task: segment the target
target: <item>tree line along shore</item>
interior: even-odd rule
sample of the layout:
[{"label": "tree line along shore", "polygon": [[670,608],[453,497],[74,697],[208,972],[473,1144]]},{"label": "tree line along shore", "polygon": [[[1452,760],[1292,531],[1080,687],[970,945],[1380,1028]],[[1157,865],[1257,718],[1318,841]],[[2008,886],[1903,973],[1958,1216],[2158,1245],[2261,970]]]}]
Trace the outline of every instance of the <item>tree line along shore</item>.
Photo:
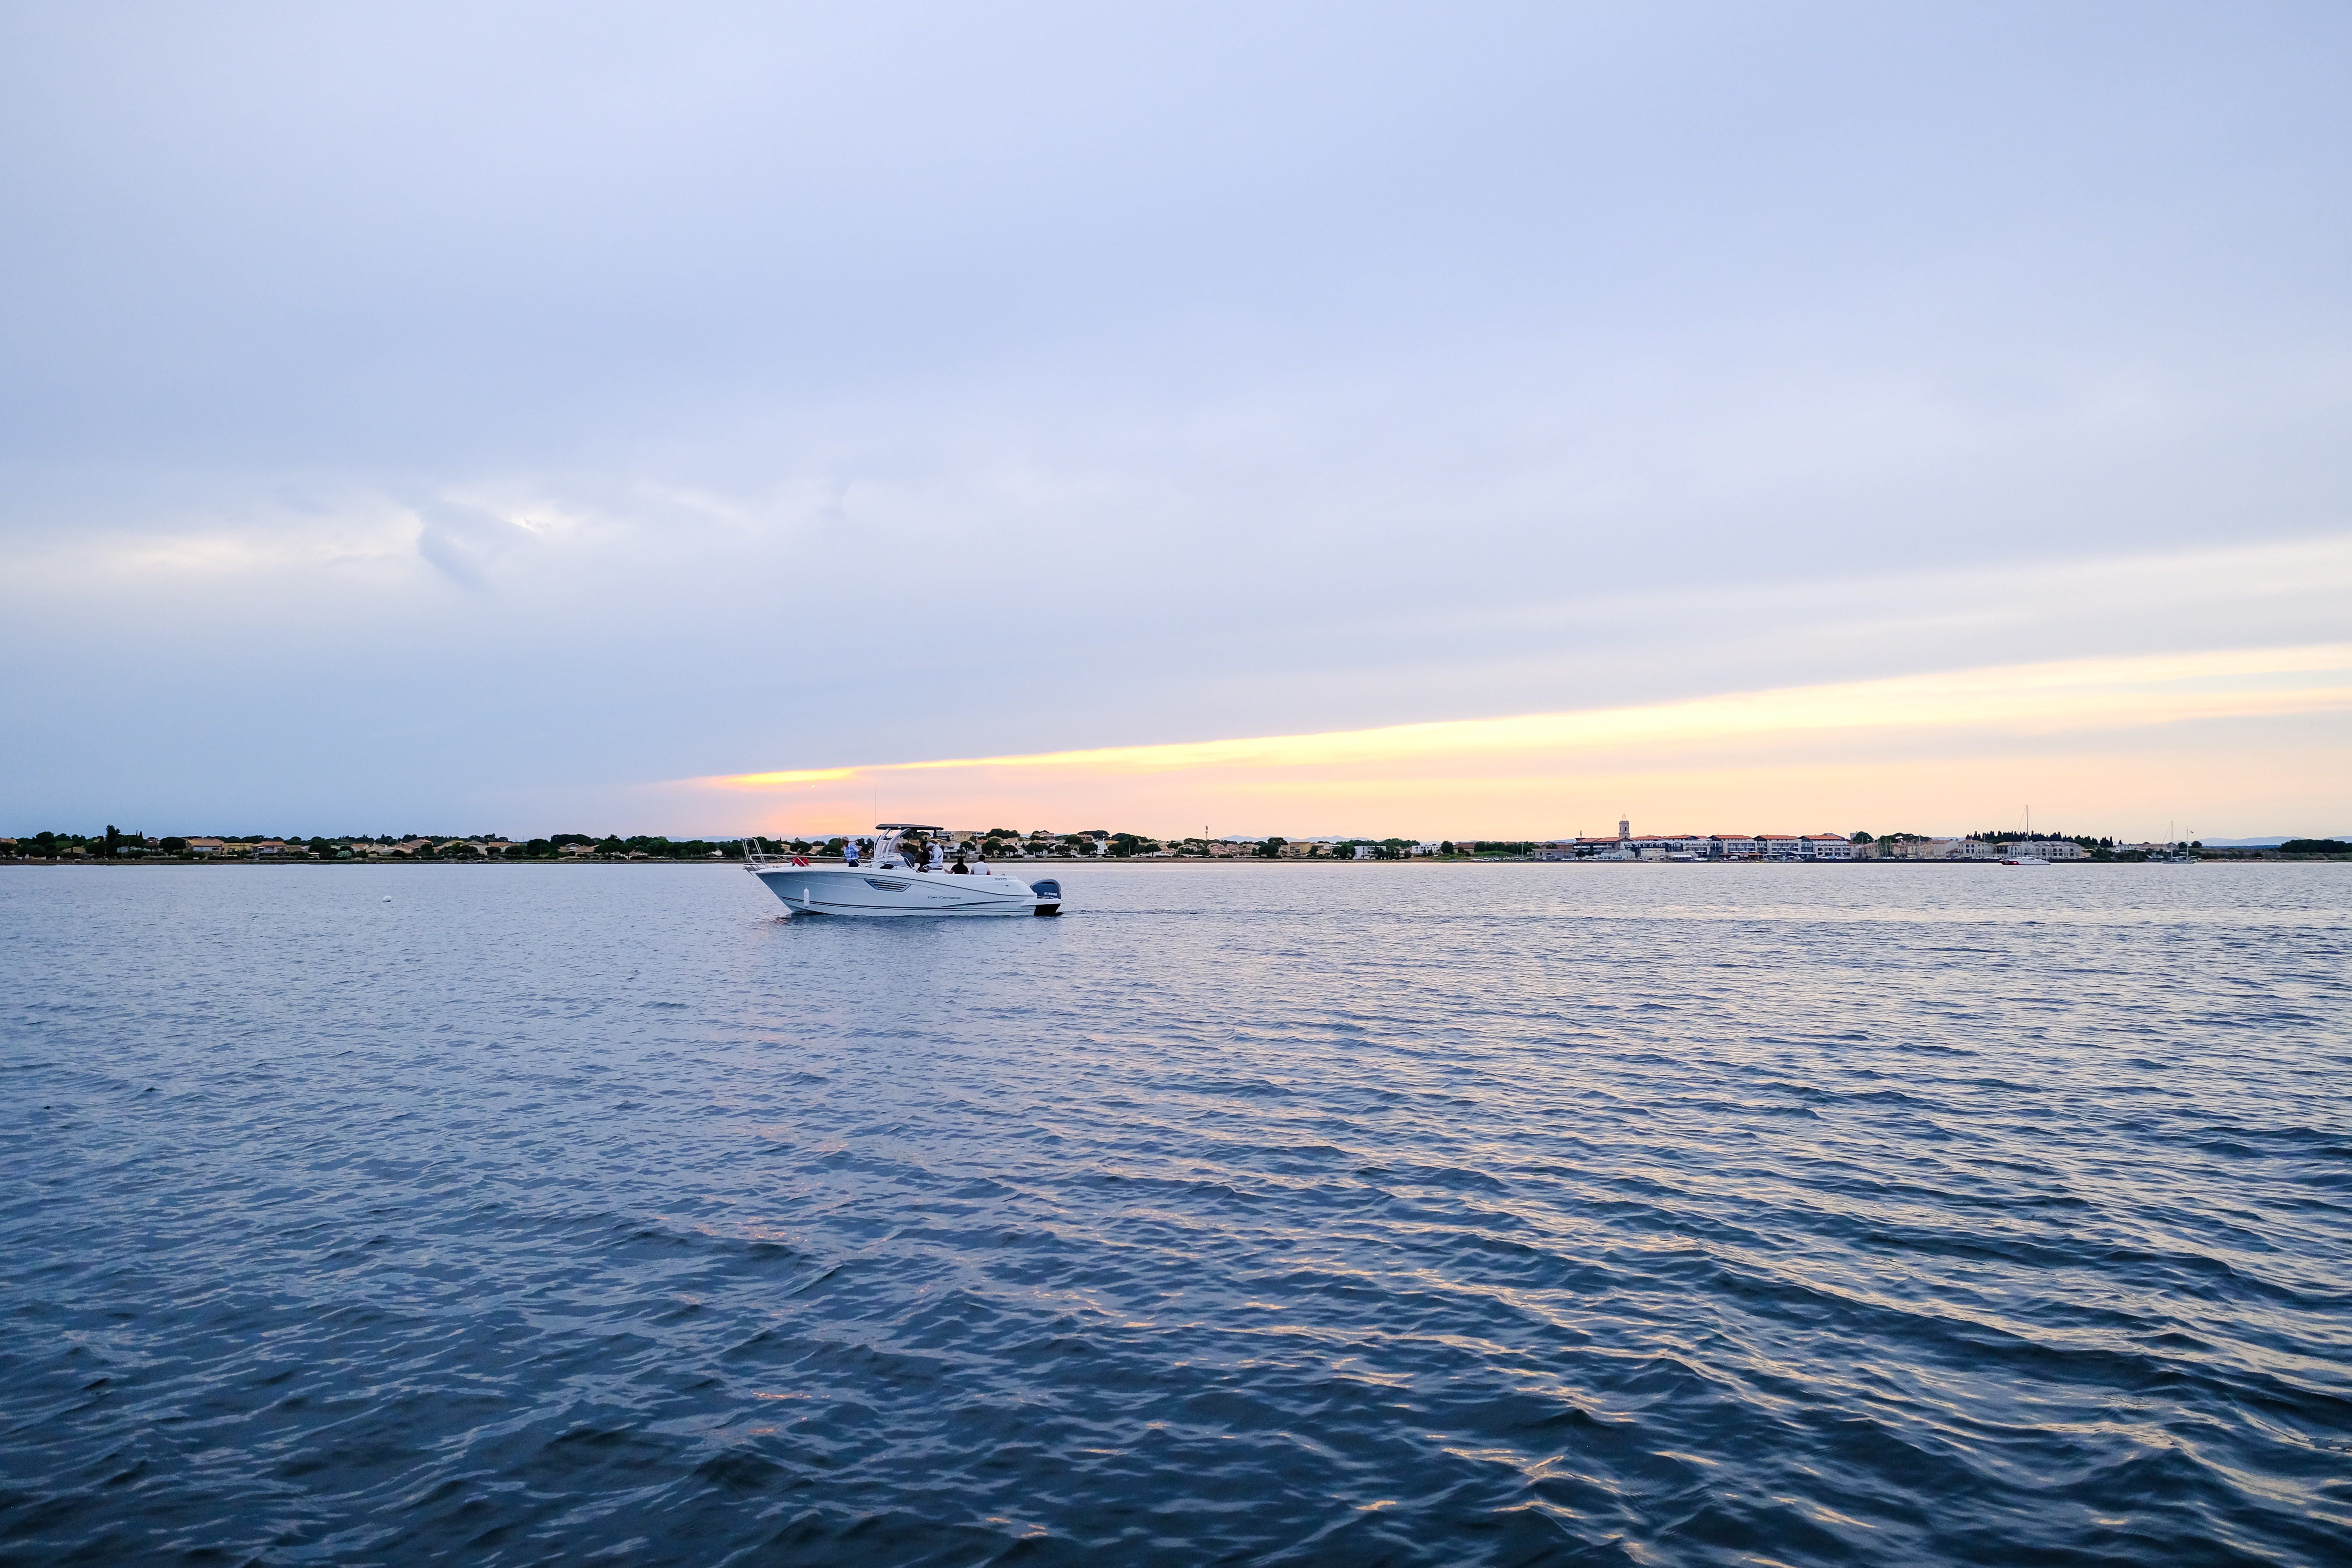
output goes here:
[{"label": "tree line along shore", "polygon": [[[110,826],[100,834],[82,835],[47,831],[17,838],[0,837],[0,853],[21,859],[212,862],[277,860],[484,861],[741,860],[748,844],[758,852],[841,858],[851,837],[872,850],[874,837],[699,838],[562,833],[519,841],[499,835],[151,837]],[[1381,840],[1170,839],[1105,830],[1063,834],[999,828],[943,833],[950,847],[994,860],[1110,858],[1280,859],[1288,858],[1408,859],[1442,850],[1443,858],[1532,857],[1542,846],[1530,840],[1431,845],[1398,838]]]},{"label": "tree line along shore", "polygon": [[[101,834],[43,832],[15,838],[0,837],[0,858],[40,863],[246,863],[724,862],[742,860],[748,845],[760,853],[841,858],[849,837],[672,839],[663,836],[562,833],[517,841],[497,835],[149,837],[109,825]],[[992,860],[1445,861],[1628,858],[1623,847],[1650,840],[1412,840],[1402,838],[1155,838],[1133,833],[1099,830],[1065,834],[998,828],[945,833],[951,848]],[[2240,860],[2352,858],[2352,844],[2337,839],[2291,839],[2274,847],[2122,844],[2112,838],[1987,831],[1950,840],[1913,834],[1811,836],[1801,843],[1835,839],[1840,860],[1964,859],[2067,847],[2071,859],[2142,861],[2153,853]],[[1701,858],[1759,859],[1811,858],[1754,849],[1759,840],[1735,840],[1742,852]],[[1919,851],[1940,844],[1964,847],[1973,854],[1924,854]]]}]

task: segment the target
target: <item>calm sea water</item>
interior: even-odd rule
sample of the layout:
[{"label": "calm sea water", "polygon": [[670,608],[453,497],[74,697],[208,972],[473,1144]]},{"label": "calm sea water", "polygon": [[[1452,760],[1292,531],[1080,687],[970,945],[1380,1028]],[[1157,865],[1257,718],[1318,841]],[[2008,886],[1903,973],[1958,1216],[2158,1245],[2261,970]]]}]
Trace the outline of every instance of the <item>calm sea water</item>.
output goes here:
[{"label": "calm sea water", "polygon": [[1061,921],[790,923],[749,877],[719,867],[0,870],[0,1561],[304,1563],[2323,1563],[2352,1550],[2352,868],[1505,867],[1081,868]]}]

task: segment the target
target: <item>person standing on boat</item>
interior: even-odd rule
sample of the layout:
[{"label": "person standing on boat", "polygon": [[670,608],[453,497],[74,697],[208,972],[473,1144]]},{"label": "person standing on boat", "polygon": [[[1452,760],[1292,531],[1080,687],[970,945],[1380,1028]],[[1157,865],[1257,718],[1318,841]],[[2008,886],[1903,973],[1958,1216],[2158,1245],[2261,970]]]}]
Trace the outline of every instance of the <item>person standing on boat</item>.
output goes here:
[{"label": "person standing on boat", "polygon": [[845,854],[846,867],[851,869],[856,869],[859,861],[860,841],[853,837],[845,840]]}]

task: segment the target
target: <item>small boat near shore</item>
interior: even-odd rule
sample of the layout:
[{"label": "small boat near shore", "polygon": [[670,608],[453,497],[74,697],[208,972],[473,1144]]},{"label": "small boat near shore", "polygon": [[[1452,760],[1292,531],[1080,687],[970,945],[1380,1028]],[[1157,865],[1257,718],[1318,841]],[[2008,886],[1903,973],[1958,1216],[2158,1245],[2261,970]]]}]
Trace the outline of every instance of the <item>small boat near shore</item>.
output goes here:
[{"label": "small boat near shore", "polygon": [[2011,853],[2003,858],[2000,863],[2005,866],[2020,866],[2048,867],[2052,862],[2034,852],[2031,811],[2030,805],[2024,811],[2024,838],[2015,843]]},{"label": "small boat near shore", "polygon": [[872,862],[816,865],[809,857],[764,854],[747,849],[744,867],[793,913],[874,917],[1058,916],[1063,896],[1058,880],[1048,879],[1030,884],[981,864],[961,870],[925,868],[926,850],[943,829],[927,825],[879,824]]}]

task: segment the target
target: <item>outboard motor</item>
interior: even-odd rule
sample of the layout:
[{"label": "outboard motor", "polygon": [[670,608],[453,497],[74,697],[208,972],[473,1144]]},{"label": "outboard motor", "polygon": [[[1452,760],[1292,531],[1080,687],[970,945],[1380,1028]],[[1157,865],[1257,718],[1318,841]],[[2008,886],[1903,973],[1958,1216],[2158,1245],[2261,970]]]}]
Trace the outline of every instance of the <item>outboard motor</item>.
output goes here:
[{"label": "outboard motor", "polygon": [[1060,900],[1063,893],[1057,879],[1046,879],[1031,884],[1032,892],[1041,900],[1032,911],[1038,916],[1057,916],[1060,912]]}]

